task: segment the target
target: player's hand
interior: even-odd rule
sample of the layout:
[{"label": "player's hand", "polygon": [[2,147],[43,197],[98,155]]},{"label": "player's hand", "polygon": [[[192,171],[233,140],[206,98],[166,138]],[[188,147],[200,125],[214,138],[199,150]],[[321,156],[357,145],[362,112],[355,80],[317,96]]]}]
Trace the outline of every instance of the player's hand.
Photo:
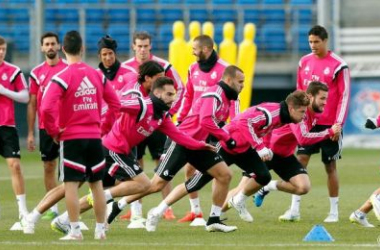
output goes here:
[{"label": "player's hand", "polygon": [[377,124],[377,120],[375,118],[369,117],[368,117],[365,124],[365,128],[372,129],[372,130],[377,128],[378,127]]},{"label": "player's hand", "polygon": [[231,138],[227,141],[226,142],[227,148],[231,150],[235,148],[236,146],[236,141],[233,139]]},{"label": "player's hand", "polygon": [[64,132],[66,128],[59,128],[59,134],[57,136],[53,137],[54,144],[55,142],[58,146],[59,145],[59,141],[60,135]]},{"label": "player's hand", "polygon": [[206,151],[207,150],[214,152],[217,152],[217,148],[214,146],[210,144],[206,143],[204,147]]},{"label": "player's hand", "polygon": [[333,141],[337,141],[339,138],[341,134],[342,128],[342,126],[341,125],[337,123],[338,124],[334,124],[331,128],[333,130],[334,134],[332,137],[329,138]]},{"label": "player's hand", "polygon": [[59,145],[59,138],[60,137],[56,136],[52,138],[54,143],[58,145]]},{"label": "player's hand", "polygon": [[34,135],[32,134],[28,134],[27,141],[27,147],[28,151],[33,152],[35,149],[35,144]]},{"label": "player's hand", "polygon": [[269,161],[273,158],[273,154],[272,150],[265,147],[264,148],[258,151],[257,152],[259,156],[263,162]]}]

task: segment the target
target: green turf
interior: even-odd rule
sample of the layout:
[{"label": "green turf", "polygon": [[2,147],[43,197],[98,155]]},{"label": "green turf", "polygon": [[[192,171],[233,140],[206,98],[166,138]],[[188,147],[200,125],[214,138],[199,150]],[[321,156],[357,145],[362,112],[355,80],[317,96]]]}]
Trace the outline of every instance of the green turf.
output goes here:
[{"label": "green turf", "polygon": [[[290,195],[279,192],[273,192],[266,198],[265,202],[261,208],[255,208],[251,198],[247,201],[247,205],[254,218],[254,223],[241,222],[234,210],[227,212],[228,221],[225,223],[238,226],[238,231],[229,234],[217,233],[208,233],[201,227],[194,228],[174,222],[161,221],[156,232],[149,233],[141,229],[131,230],[126,228],[127,222],[118,221],[113,224],[105,242],[98,242],[93,240],[94,217],[92,211],[82,216],[83,221],[90,227],[90,231],[84,231],[85,241],[78,243],[57,241],[61,235],[50,230],[49,221],[40,221],[37,225],[35,235],[25,235],[21,232],[8,230],[17,219],[18,211],[12,190],[8,170],[5,166],[5,162],[1,160],[0,177],[0,249],[19,249],[23,248],[32,249],[82,249],[115,248],[120,249],[213,249],[217,248],[230,249],[242,249],[253,248],[257,249],[278,248],[292,249],[297,248],[352,248],[377,247],[377,239],[380,235],[379,227],[370,229],[364,228],[352,224],[347,220],[350,213],[359,207],[379,185],[380,181],[379,165],[380,157],[378,150],[345,149],[342,160],[338,162],[341,188],[340,197],[340,222],[332,224],[322,223],[329,210],[326,183],[326,175],[318,154],[313,156],[309,168],[312,184],[312,191],[302,199],[301,212],[301,221],[297,223],[281,223],[276,219],[290,206]],[[42,167],[37,154],[27,153],[24,149],[23,153],[22,166],[25,174],[28,206],[30,210],[37,204],[44,194],[44,189],[42,175]],[[322,224],[336,240],[331,243],[302,242],[304,237],[315,224]],[[204,214],[208,214],[210,207],[210,185],[201,191],[201,203]],[[145,213],[161,201],[161,194],[155,194],[144,199],[143,208]],[[173,206],[177,218],[183,215],[189,208],[188,199],[184,199]],[[237,168],[233,167],[235,173],[232,186],[236,185],[241,175]],[[150,161],[146,163],[148,176],[152,175],[153,164]],[[370,222],[378,225],[374,214],[370,213],[368,218]],[[184,179],[182,172],[175,179],[175,183],[179,183]],[[64,211],[64,203],[60,202],[60,211]],[[87,188],[82,188],[83,195]]]}]

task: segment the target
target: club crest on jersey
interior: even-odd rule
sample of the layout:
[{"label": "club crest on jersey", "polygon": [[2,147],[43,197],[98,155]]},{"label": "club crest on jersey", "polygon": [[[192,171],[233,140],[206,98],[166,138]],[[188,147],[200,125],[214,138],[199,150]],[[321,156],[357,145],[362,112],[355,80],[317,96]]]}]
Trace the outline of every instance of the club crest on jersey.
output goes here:
[{"label": "club crest on jersey", "polygon": [[193,75],[194,77],[198,77],[199,75],[199,71],[195,71]]},{"label": "club crest on jersey", "polygon": [[96,93],[96,89],[87,77],[84,77],[80,85],[79,85],[75,94],[75,97],[80,97],[86,95],[95,95]]},{"label": "club crest on jersey", "polygon": [[45,80],[44,79],[47,77],[43,74],[40,76],[40,80],[41,82]]},{"label": "club crest on jersey", "polygon": [[309,66],[305,66],[307,67],[304,69],[305,74],[308,74],[310,70]]},{"label": "club crest on jersey", "polygon": [[331,72],[330,71],[329,67],[326,67],[323,73],[326,75],[327,75]]},{"label": "club crest on jersey", "polygon": [[120,75],[118,78],[118,82],[123,82],[123,77]]},{"label": "club crest on jersey", "polygon": [[3,73],[2,77],[0,78],[4,81],[6,81],[8,78],[6,74],[7,73]]},{"label": "club crest on jersey", "polygon": [[216,79],[217,75],[216,71],[213,71],[212,75],[211,73],[211,79]]}]

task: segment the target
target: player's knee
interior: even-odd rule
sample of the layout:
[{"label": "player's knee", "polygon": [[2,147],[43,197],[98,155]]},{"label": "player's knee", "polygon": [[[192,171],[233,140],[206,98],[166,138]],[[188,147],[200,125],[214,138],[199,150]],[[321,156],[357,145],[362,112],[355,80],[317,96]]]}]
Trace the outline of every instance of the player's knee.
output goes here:
[{"label": "player's knee", "polygon": [[9,166],[10,168],[12,173],[15,174],[21,174],[22,170],[21,172],[21,166],[19,161],[16,160],[11,162],[10,161]]},{"label": "player's knee", "polygon": [[295,194],[298,195],[303,195],[307,194],[310,190],[311,188],[310,184],[305,184],[307,183],[299,185],[296,187]]},{"label": "player's knee", "polygon": [[155,193],[161,191],[167,184],[169,182],[162,179],[158,179],[160,180],[156,180],[148,185],[150,185],[149,191],[150,189],[150,193]]},{"label": "player's knee", "polygon": [[55,163],[51,162],[45,162],[44,165],[44,170],[45,174],[50,174],[55,173]]},{"label": "player's knee", "polygon": [[224,171],[216,178],[217,180],[218,181],[222,183],[227,185],[231,182],[232,178],[232,171],[228,168],[226,168],[225,171]]},{"label": "player's knee", "polygon": [[145,181],[141,183],[140,184],[140,190],[137,192],[142,192],[146,190],[149,190],[151,188],[151,184],[150,181]]},{"label": "player's knee", "polygon": [[336,174],[337,172],[336,165],[331,162],[326,164],[325,162],[325,168],[326,172],[328,175],[332,174]]}]

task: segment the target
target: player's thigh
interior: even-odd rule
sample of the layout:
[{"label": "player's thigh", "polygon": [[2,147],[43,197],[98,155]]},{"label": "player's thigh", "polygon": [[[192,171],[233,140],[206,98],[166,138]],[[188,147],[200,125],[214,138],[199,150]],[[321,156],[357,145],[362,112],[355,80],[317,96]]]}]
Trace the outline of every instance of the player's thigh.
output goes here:
[{"label": "player's thigh", "polygon": [[172,180],[174,177],[182,167],[186,164],[188,160],[186,155],[185,148],[179,145],[174,142],[171,142],[169,148],[161,158],[158,166],[155,170],[155,174],[165,180],[168,181]]}]

